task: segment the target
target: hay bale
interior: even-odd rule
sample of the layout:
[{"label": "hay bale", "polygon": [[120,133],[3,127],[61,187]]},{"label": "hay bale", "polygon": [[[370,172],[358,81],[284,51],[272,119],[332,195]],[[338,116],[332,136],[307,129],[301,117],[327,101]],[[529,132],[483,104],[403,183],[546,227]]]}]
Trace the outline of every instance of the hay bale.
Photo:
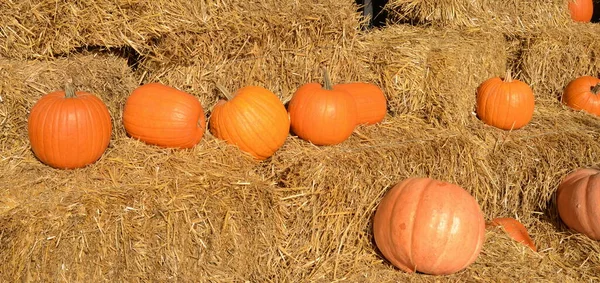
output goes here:
[{"label": "hay bale", "polygon": [[0,4],[0,40],[0,57],[19,58],[41,58],[67,54],[82,49],[97,47],[132,48],[143,57],[147,56],[155,63],[164,63],[176,61],[194,61],[208,53],[218,52],[229,57],[243,58],[251,52],[255,44],[260,46],[267,42],[274,42],[282,47],[303,45],[310,53],[310,46],[317,46],[328,43],[331,37],[339,38],[350,36],[360,28],[359,14],[355,2],[339,0],[302,2],[298,0],[282,1],[189,1],[183,0],[137,1],[118,1],[106,0],[90,2],[72,3],[57,0],[37,1],[5,1]]},{"label": "hay bale", "polygon": [[[196,148],[188,150],[172,150],[162,149],[128,138],[122,128],[121,113],[125,98],[138,83],[124,58],[107,55],[87,55],[48,61],[7,61],[0,70],[3,119],[0,143],[0,181],[3,185],[0,191],[0,258],[0,280],[9,282],[22,281],[51,281],[61,277],[68,281],[133,281],[140,280],[159,281],[174,280],[189,281],[204,280],[227,281],[242,280],[263,281],[277,277],[278,272],[268,264],[277,256],[276,245],[281,225],[277,193],[271,180],[256,174],[258,163],[234,148],[207,135]],[[99,161],[85,168],[74,170],[56,170],[40,163],[30,150],[26,130],[27,112],[40,96],[61,86],[66,76],[72,76],[77,87],[96,93],[106,103],[113,118],[115,132],[106,153]]]},{"label": "hay bale", "polygon": [[461,123],[470,118],[475,105],[475,91],[478,85],[486,79],[504,74],[507,60],[507,42],[503,36],[492,32],[464,29],[448,30],[433,28],[426,28],[397,25],[365,35],[357,45],[363,52],[356,52],[361,60],[368,64],[376,78],[372,80],[379,84],[387,95],[390,114],[406,114],[417,115],[430,122],[438,124]]},{"label": "hay bale", "polygon": [[553,27],[562,26],[572,22],[568,8],[568,0],[537,1],[533,0],[493,0],[489,1],[477,0],[470,1],[450,0],[437,1],[417,0],[390,0],[384,9],[390,14],[391,22],[410,22],[415,24],[448,27],[492,27],[507,34],[527,34],[530,30],[542,27]]},{"label": "hay bale", "polygon": [[[397,115],[376,126],[360,127],[351,138],[338,146],[328,147],[313,147],[303,141],[292,139],[287,142],[268,167],[282,188],[282,205],[285,209],[286,232],[282,246],[292,278],[327,281],[350,278],[362,281],[365,274],[369,274],[369,281],[391,280],[420,282],[428,279],[393,271],[376,252],[371,233],[371,218],[381,197],[395,183],[408,177],[427,176],[461,185],[477,199],[487,219],[508,215],[518,215],[528,221],[549,214],[550,220],[557,222],[552,199],[559,182],[569,172],[575,168],[600,164],[598,135],[595,129],[600,126],[600,121],[589,115],[563,109],[554,105],[540,105],[536,111],[534,121],[521,131],[508,132],[484,125],[479,121],[471,121],[467,124],[441,128],[430,124],[418,117],[407,115]],[[593,276],[593,272],[580,267],[589,248],[597,248],[598,244],[588,240],[588,247],[570,251],[562,249],[556,253],[549,251],[549,261],[498,257],[499,250],[480,260],[466,271],[450,278],[477,278],[494,281],[498,278],[514,278],[512,265],[524,265],[517,269],[524,273],[541,267],[548,271],[557,271],[566,266],[572,269],[563,277],[568,281]],[[570,252],[577,254],[558,266],[555,260]],[[523,278],[553,278],[552,275],[537,272]],[[547,228],[548,237],[560,237],[553,228]],[[502,263],[496,266],[489,264],[495,261]]]},{"label": "hay bale", "polygon": [[549,100],[558,103],[564,89],[571,80],[584,75],[596,76],[600,74],[600,45],[598,41],[600,29],[596,24],[573,24],[560,28],[552,28],[542,29],[538,32],[524,39],[523,50],[521,57],[522,79],[532,86],[537,99]]}]

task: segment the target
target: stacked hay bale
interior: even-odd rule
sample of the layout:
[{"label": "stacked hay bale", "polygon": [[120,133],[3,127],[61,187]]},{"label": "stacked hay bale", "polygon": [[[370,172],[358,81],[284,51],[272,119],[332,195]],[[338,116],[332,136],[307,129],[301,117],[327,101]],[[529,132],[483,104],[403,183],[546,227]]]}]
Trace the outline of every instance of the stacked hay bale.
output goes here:
[{"label": "stacked hay bale", "polygon": [[417,0],[392,0],[387,2],[386,9],[390,14],[392,22],[408,22],[420,25],[429,25],[450,28],[466,27],[470,28],[491,27],[506,34],[519,35],[525,34],[534,29],[552,26],[561,26],[569,24],[571,20],[568,8],[568,0],[554,0],[541,2],[533,0],[493,0],[489,1],[477,0],[470,1],[450,0],[437,1]]},{"label": "stacked hay bale", "polygon": [[[568,231],[557,219],[551,199],[560,178],[576,167],[597,165],[600,161],[596,118],[546,103],[538,106],[532,123],[521,131],[507,132],[485,126],[472,114],[477,84],[491,76],[502,76],[508,67],[521,72],[521,78],[544,81],[545,64],[527,51],[542,48],[544,41],[527,41],[525,30],[519,28],[530,16],[514,17],[511,4],[498,11],[488,6],[502,1],[481,1],[464,9],[454,9],[458,2],[407,2],[399,12],[421,26],[396,25],[363,34],[354,1],[201,1],[155,1],[97,1],[93,4],[58,1],[11,1],[0,3],[0,57],[4,57],[0,71],[0,138],[0,223],[0,276],[4,281],[64,279],[68,281],[265,281],[288,282],[319,281],[403,281],[426,282],[441,278],[400,272],[380,257],[371,237],[371,218],[383,194],[395,183],[407,177],[428,176],[462,185],[477,198],[487,219],[498,216],[516,216],[526,223],[541,252],[533,253],[499,233],[489,231],[481,258],[466,270],[440,280],[534,281],[538,280],[587,281],[597,277],[593,268],[599,261],[586,255],[599,248],[597,243]],[[208,111],[221,95],[214,86],[219,83],[232,91],[250,83],[271,89],[286,103],[300,84],[321,80],[319,67],[326,66],[335,82],[360,81],[375,82],[385,90],[390,110],[383,124],[358,127],[350,139],[337,146],[317,147],[292,136],[272,158],[260,163],[207,133],[199,145],[189,150],[159,149],[128,138],[122,127],[121,113],[126,97],[139,83],[158,81],[185,90],[198,97]],[[61,86],[69,76],[79,88],[95,93],[106,102],[113,118],[114,134],[107,153],[94,165],[74,171],[52,170],[35,159],[30,150],[25,129],[27,112],[40,96]],[[546,11],[531,24],[535,26],[560,26],[566,17],[558,5],[531,4],[530,8],[516,7],[532,15]],[[518,36],[487,26],[515,26]],[[471,10],[493,18],[477,21],[466,12]],[[554,58],[567,58],[558,48],[549,50]],[[544,84],[550,93],[558,87]],[[439,15],[430,21],[425,14]],[[428,5],[440,13],[425,10]],[[83,22],[82,16],[96,20]]]},{"label": "stacked hay bale", "polygon": [[[275,276],[277,272],[268,268],[282,223],[279,217],[276,193],[269,182],[252,173],[257,163],[212,139],[206,139],[194,149],[184,151],[159,149],[128,138],[123,130],[121,116],[124,100],[137,85],[137,80],[125,59],[109,54],[84,54],[46,61],[29,61],[13,60],[3,61],[0,75],[3,116],[1,147],[1,183],[0,222],[2,248],[0,257],[5,264],[0,267],[3,281],[27,280],[32,281],[45,281],[62,278],[67,281],[136,280],[142,278],[159,281],[175,279],[193,281],[200,278],[228,281],[255,276],[256,281]],[[62,87],[65,78],[73,78],[76,88],[97,94],[107,105],[113,119],[114,136],[105,155],[95,164],[79,170],[56,170],[42,164],[32,155],[27,138],[27,111],[44,94]]]}]

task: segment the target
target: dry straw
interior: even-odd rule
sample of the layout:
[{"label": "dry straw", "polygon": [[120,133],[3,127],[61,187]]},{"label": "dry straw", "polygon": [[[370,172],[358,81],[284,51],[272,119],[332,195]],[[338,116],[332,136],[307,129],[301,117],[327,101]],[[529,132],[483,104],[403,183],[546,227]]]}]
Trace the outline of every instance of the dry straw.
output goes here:
[{"label": "dry straw", "polygon": [[[502,75],[507,66],[521,66],[516,46],[487,30],[476,28],[447,31],[434,28],[399,26],[360,35],[351,2],[337,0],[301,6],[299,1],[248,3],[214,1],[100,2],[96,4],[69,4],[62,1],[24,2],[4,1],[0,7],[30,15],[20,25],[0,25],[4,36],[0,54],[14,59],[0,61],[0,262],[0,281],[104,281],[333,282],[526,281],[582,282],[598,280],[600,244],[570,231],[559,222],[552,199],[559,181],[577,167],[594,167],[600,165],[599,118],[570,110],[548,99],[538,99],[532,123],[518,131],[505,131],[486,126],[472,115],[475,85],[488,76]],[[320,80],[319,66],[328,67],[335,82],[362,80],[379,83],[387,94],[391,111],[382,124],[358,127],[350,139],[337,146],[317,147],[292,136],[272,158],[260,163],[207,133],[198,146],[189,150],[160,149],[128,138],[123,130],[121,115],[126,96],[141,82],[160,81],[185,90],[198,97],[208,110],[220,95],[213,86],[217,82],[232,90],[246,84],[258,84],[274,90],[285,102],[300,83]],[[413,176],[426,176],[459,184],[478,200],[487,220],[499,216],[517,217],[528,227],[539,248],[537,255],[497,231],[490,231],[480,258],[465,271],[443,277],[403,273],[394,268],[378,254],[371,232],[371,218],[383,194],[398,181]],[[97,163],[82,169],[69,171],[52,169],[36,160],[29,147],[26,130],[28,109],[44,94],[60,88],[70,76],[78,88],[97,94],[107,104],[113,118],[114,134],[107,152]],[[120,52],[93,52],[46,59],[91,44],[136,48],[146,59],[134,72]],[[90,15],[93,9],[79,10],[78,5],[98,5],[98,21],[74,24],[77,15]],[[49,21],[51,6],[62,16]],[[557,59],[567,56],[556,48]],[[41,58],[35,61],[17,58]]]},{"label": "dry straw", "polygon": [[564,27],[541,29],[533,35],[523,39],[523,51],[521,60],[523,73],[522,79],[532,86],[538,99],[544,99],[558,102],[566,85],[572,80],[580,76],[600,76],[600,44],[598,40],[600,32],[600,27],[596,24],[583,24],[575,23]]},{"label": "dry straw", "polygon": [[541,27],[554,27],[566,25],[571,22],[568,6],[568,0],[537,1],[533,0],[493,0],[489,1],[479,0],[470,1],[454,0],[390,0],[386,6],[386,10],[390,13],[392,22],[408,22],[419,24],[449,27],[473,27],[492,26],[495,30],[510,34],[524,34]]}]

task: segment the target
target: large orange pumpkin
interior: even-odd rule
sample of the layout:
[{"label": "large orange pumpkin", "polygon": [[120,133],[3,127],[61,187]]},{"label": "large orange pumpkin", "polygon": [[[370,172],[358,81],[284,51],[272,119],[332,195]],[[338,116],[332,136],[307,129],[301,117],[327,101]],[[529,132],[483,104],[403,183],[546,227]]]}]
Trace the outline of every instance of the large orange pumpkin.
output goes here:
[{"label": "large orange pumpkin", "polygon": [[195,96],[168,86],[158,83],[150,83],[139,87],[133,91],[126,101],[123,112],[123,121],[125,129],[130,136],[150,144],[163,147],[184,148],[190,148],[196,145],[202,138],[205,130],[205,114],[200,102]]},{"label": "large orange pumpkin", "polygon": [[409,272],[419,271],[427,274],[442,275],[449,274],[462,270],[475,261],[479,254],[485,239],[485,221],[477,201],[465,190],[457,185],[428,178],[409,178],[397,184],[387,192],[378,207],[374,217],[373,226],[374,237],[377,246],[387,260],[400,269]]},{"label": "large orange pumpkin", "polygon": [[301,86],[294,94],[288,105],[288,111],[290,116],[291,128],[293,132],[301,138],[311,142],[316,145],[332,145],[340,143],[347,139],[353,132],[357,123],[357,110],[355,102],[352,96],[348,93],[333,87],[326,71],[324,71],[324,86],[317,83],[308,83]]},{"label": "large orange pumpkin", "polygon": [[579,22],[590,22],[592,18],[593,14],[593,0],[569,0],[568,6],[572,20]]},{"label": "large orange pumpkin", "polygon": [[572,108],[578,110],[582,110],[595,115],[600,116],[600,79],[592,76],[582,76],[573,80],[565,87],[562,98],[563,103]]},{"label": "large orange pumpkin", "polygon": [[519,129],[529,123],[533,117],[534,107],[534,97],[532,89],[525,83],[515,79],[513,80],[509,71],[503,81],[500,77],[491,78],[485,81],[477,88],[476,97],[476,112],[478,117],[486,124],[505,130]]},{"label": "large orange pumpkin", "polygon": [[600,170],[586,168],[584,169],[579,169],[566,176],[559,186],[557,192],[557,208],[561,219],[566,225],[577,232],[582,233],[595,240],[600,240]]},{"label": "large orange pumpkin", "polygon": [[105,104],[97,97],[90,93],[79,91],[75,92],[71,85],[67,84],[66,90],[53,92],[43,96],[32,108],[28,121],[28,135],[33,152],[40,161],[54,168],[71,169],[83,167],[94,162],[100,158],[108,146],[112,131],[112,126],[109,112]]},{"label": "large orange pumpkin", "polygon": [[382,90],[376,84],[361,82],[355,82],[353,83],[343,83],[334,85],[334,88],[340,90],[348,92],[354,99],[357,107],[357,123],[371,125],[381,122],[384,118],[387,112],[387,100]]},{"label": "large orange pumpkin", "polygon": [[284,143],[289,133],[290,125],[289,117],[284,105],[276,95],[270,91],[262,87],[256,86],[247,86],[238,90],[229,101],[223,100],[219,100],[212,110],[209,125],[212,134],[218,138],[226,141],[231,144],[237,145],[240,149],[253,155],[256,159],[263,160],[273,155]]},{"label": "large orange pumpkin", "polygon": [[492,227],[501,227],[510,237],[516,241],[525,245],[532,249],[534,251],[538,251],[526,228],[522,223],[517,220],[513,218],[507,217],[500,217],[492,220],[485,226]]}]

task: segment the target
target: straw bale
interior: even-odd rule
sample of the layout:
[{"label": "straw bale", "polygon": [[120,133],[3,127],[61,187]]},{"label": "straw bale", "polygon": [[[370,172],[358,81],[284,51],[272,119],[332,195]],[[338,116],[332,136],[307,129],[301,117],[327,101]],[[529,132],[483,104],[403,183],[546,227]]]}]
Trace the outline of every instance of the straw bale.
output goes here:
[{"label": "straw bale", "polygon": [[[558,184],[567,173],[579,167],[597,166],[600,162],[597,128],[600,122],[596,118],[581,112],[569,111],[551,104],[541,104],[536,111],[534,121],[523,130],[508,132],[487,126],[479,121],[471,121],[467,124],[444,128],[433,126],[420,118],[409,115],[396,115],[376,126],[360,127],[350,139],[339,145],[330,147],[314,147],[301,140],[290,139],[268,167],[270,172],[274,171],[282,191],[282,206],[285,210],[286,231],[281,244],[293,277],[305,280],[327,281],[342,279],[376,282],[401,280],[426,281],[430,279],[392,271],[376,252],[371,233],[371,218],[381,197],[395,183],[408,177],[427,176],[461,185],[475,197],[488,220],[494,217],[519,215],[529,223],[545,215],[551,218],[543,220],[558,223],[552,200]],[[519,278],[513,272],[532,273],[521,278],[553,280],[552,274],[566,267],[570,270],[562,277],[569,281],[597,276],[591,268],[596,263],[586,263],[586,250],[600,248],[596,242],[587,241],[587,248],[578,248],[575,240],[572,245],[576,250],[562,249],[548,250],[548,259],[533,261],[528,257],[514,258],[499,257],[500,250],[491,252],[466,271],[447,280],[477,278],[488,280]],[[567,238],[571,236],[557,235],[554,227],[546,227],[545,233],[552,238],[553,244],[558,244],[556,237]],[[567,256],[566,262],[559,264],[555,261]]]},{"label": "straw bale", "polygon": [[571,80],[584,75],[596,76],[600,75],[600,27],[595,24],[581,24],[577,23],[560,28],[551,28],[543,29],[529,37],[525,38],[521,60],[522,64],[522,79],[531,85],[537,98],[558,102],[564,88]]},{"label": "straw bale", "polygon": [[[239,280],[264,281],[278,277],[276,272],[268,263],[278,254],[274,249],[282,222],[273,183],[267,177],[256,174],[257,162],[235,148],[215,139],[209,133],[195,149],[185,150],[160,149],[129,138],[124,133],[120,114],[125,99],[137,83],[124,58],[107,55],[85,55],[49,61],[4,61],[0,72],[2,87],[3,130],[0,142],[0,243],[0,261],[0,281],[52,281],[58,278],[67,281],[163,281],[174,280],[189,281],[204,280],[227,281]],[[42,94],[61,87],[66,76],[72,76],[78,87],[94,93],[107,103],[112,116],[115,130],[109,148],[99,161],[85,168],[74,170],[56,170],[40,163],[30,150],[26,132],[26,113]]]},{"label": "straw bale", "polygon": [[148,1],[142,0],[107,0],[74,3],[57,0],[29,0],[25,1],[3,1],[0,5],[0,57],[21,58],[37,58],[64,54],[94,46],[109,47],[130,47],[140,54],[162,63],[178,60],[184,61],[217,51],[227,56],[243,56],[252,51],[254,44],[261,45],[265,42],[276,42],[282,46],[304,46],[310,52],[310,45],[317,46],[334,38],[350,36],[360,28],[360,19],[356,4],[351,1],[332,0],[328,1],[235,1],[203,1],[169,0]]},{"label": "straw bale", "polygon": [[385,8],[389,15],[391,22],[409,22],[414,24],[439,26],[444,27],[492,27],[507,34],[524,34],[541,27],[556,27],[565,25],[571,22],[568,6],[568,0],[537,1],[533,0],[493,0],[489,1],[479,0],[466,1],[454,0],[390,0]]}]

